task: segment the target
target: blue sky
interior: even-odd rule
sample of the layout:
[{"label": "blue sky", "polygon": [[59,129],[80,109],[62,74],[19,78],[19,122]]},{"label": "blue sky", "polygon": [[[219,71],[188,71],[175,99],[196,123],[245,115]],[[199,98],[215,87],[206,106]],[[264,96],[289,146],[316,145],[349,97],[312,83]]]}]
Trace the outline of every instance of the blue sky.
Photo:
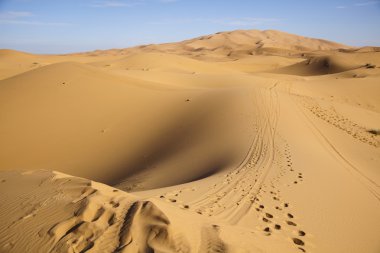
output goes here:
[{"label": "blue sky", "polygon": [[308,0],[269,0],[263,1],[247,0],[91,0],[0,0],[0,48],[8,48],[36,53],[61,53],[87,51],[97,49],[122,48],[142,44],[158,43],[178,41],[221,31],[240,29],[274,29],[307,36],[327,39],[356,46],[371,45],[380,46],[380,0],[322,0],[318,1]]}]

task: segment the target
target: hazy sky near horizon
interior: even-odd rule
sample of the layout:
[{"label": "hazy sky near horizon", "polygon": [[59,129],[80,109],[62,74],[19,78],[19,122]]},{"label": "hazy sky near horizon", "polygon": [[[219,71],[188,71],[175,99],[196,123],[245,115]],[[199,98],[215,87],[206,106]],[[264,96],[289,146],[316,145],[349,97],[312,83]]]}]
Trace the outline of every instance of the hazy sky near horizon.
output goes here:
[{"label": "hazy sky near horizon", "polygon": [[371,45],[380,46],[380,0],[323,0],[319,1],[305,0],[270,0],[264,1],[246,0],[91,0],[0,0],[0,48],[7,48],[36,53],[61,53],[87,51],[97,49],[122,48],[143,44],[170,42],[178,41],[221,31],[240,29],[275,29],[300,35],[326,39],[355,46]]}]

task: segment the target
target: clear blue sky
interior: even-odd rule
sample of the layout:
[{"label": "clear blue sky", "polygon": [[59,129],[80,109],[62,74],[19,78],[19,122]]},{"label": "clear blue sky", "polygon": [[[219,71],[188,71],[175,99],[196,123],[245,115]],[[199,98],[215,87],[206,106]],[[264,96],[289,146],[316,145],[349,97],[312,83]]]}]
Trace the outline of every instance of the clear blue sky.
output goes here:
[{"label": "clear blue sky", "polygon": [[322,0],[318,1],[310,0],[199,0],[0,0],[0,48],[8,48],[36,53],[60,53],[84,51],[98,49],[121,48],[142,44],[172,42],[221,31],[240,29],[274,29],[307,36],[327,39],[356,46],[369,45],[375,45],[380,46],[380,0]]}]

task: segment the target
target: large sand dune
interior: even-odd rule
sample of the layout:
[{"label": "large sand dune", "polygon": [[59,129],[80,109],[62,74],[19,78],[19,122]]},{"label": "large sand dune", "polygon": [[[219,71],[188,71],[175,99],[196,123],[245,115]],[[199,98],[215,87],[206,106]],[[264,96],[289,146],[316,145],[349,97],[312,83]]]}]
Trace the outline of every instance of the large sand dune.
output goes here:
[{"label": "large sand dune", "polygon": [[0,50],[0,252],[310,252],[333,253],[380,252],[380,215],[380,52],[376,47],[355,48],[328,41],[303,37],[275,31],[259,31],[254,30],[218,33],[181,42],[65,55],[37,55],[9,50]]}]

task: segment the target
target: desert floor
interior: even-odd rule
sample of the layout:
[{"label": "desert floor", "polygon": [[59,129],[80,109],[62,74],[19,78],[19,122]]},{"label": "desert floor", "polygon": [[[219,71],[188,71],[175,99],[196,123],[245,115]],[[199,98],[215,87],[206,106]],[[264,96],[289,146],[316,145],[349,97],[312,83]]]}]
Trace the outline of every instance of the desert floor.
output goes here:
[{"label": "desert floor", "polygon": [[307,38],[275,31],[234,31],[205,36],[182,42],[64,55],[37,55],[9,50],[0,50],[0,252],[264,252],[379,253],[380,247],[380,49],[373,47],[355,48],[327,41]]}]

